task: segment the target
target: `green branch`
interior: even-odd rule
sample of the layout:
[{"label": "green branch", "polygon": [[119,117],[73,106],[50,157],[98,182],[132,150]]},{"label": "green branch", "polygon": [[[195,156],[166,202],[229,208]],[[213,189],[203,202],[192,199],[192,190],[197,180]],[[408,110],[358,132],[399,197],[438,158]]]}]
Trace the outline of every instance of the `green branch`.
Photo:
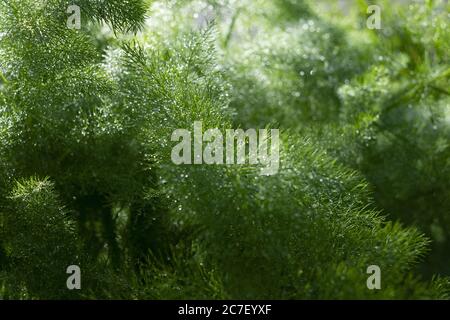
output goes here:
[{"label": "green branch", "polygon": [[1,71],[0,72],[0,78],[3,83],[8,83],[9,82]]},{"label": "green branch", "polygon": [[241,10],[241,8],[238,8],[233,16],[224,41],[224,47],[227,48],[233,32],[235,27],[236,22]]},{"label": "green branch", "polygon": [[386,112],[389,112],[394,109],[401,105],[400,101],[401,103],[406,98],[407,100],[412,98],[418,92],[426,87],[430,87],[442,93],[448,94],[448,91],[439,87],[433,84],[438,80],[444,79],[450,76],[450,68],[447,69],[440,73],[421,83],[417,84],[412,84],[407,86],[402,90],[398,93],[393,96],[385,109]]}]

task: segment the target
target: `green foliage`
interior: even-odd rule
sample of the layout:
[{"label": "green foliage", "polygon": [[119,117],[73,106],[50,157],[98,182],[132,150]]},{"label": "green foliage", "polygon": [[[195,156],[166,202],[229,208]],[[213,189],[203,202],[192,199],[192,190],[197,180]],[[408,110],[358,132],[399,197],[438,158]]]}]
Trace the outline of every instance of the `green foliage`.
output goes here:
[{"label": "green foliage", "polygon": [[12,298],[30,297],[63,298],[68,296],[69,292],[65,286],[66,269],[69,265],[80,264],[81,257],[77,247],[79,243],[76,233],[74,222],[61,205],[59,200],[55,193],[52,185],[47,179],[41,180],[33,178],[16,183],[9,198],[8,208],[2,220],[3,229],[2,236],[3,248],[7,263],[2,266],[2,271],[7,273],[7,285],[17,289],[10,292]]},{"label": "green foliage", "polygon": [[[112,28],[123,32],[127,32],[131,31],[135,32],[142,28],[148,5],[148,1],[136,0],[81,0],[76,3],[82,9],[82,13],[95,20],[101,22],[105,22],[111,25]],[[72,1],[61,1],[66,8]]]},{"label": "green foliage", "polygon": [[448,28],[448,5],[437,1],[433,4],[411,6],[409,11],[403,12],[398,9],[386,17],[389,25],[377,40],[374,47],[380,59],[364,76],[354,79],[350,84],[342,86],[339,91],[343,103],[342,118],[346,126],[345,133],[353,141],[343,157],[347,163],[362,171],[374,186],[376,191],[375,196],[379,205],[396,218],[419,227],[433,239],[433,249],[429,260],[424,267],[428,274],[439,272],[448,273],[448,263],[449,235],[446,226],[449,222],[449,166],[450,152],[449,143],[450,129],[448,120],[449,108],[450,60],[448,54],[449,37],[443,29]]},{"label": "green foliage", "polygon": [[[180,172],[176,169],[167,184],[175,198],[177,217],[182,225],[193,224],[205,228],[200,244],[226,275],[224,284],[229,296],[236,298],[321,298],[323,293],[329,290],[334,292],[333,282],[329,283],[321,279],[320,274],[340,274],[342,268],[351,273],[341,284],[348,287],[349,291],[344,290],[336,297],[351,298],[355,283],[360,283],[359,298],[402,296],[409,296],[399,283],[406,281],[403,273],[420,258],[426,245],[425,239],[415,231],[402,229],[399,225],[385,224],[375,212],[368,208],[366,185],[356,174],[341,167],[308,142],[300,143],[295,139],[287,141],[289,158],[282,161],[283,170],[275,177],[262,177],[250,169],[239,172],[215,170],[201,167]],[[374,293],[362,290],[366,283],[357,279],[364,278],[364,266],[370,265],[370,261],[377,261],[383,269],[390,269],[389,283],[393,284],[390,292]]]},{"label": "green foliage", "polygon": [[[412,19],[387,10],[384,31],[348,30],[317,14],[307,1],[155,1],[149,12],[153,18],[145,20],[148,3],[142,0],[118,1],[79,1],[83,16],[90,20],[79,30],[66,29],[68,0],[32,1],[0,1],[0,297],[31,299],[89,298],[138,299],[234,298],[311,299],[447,299],[450,286],[446,277],[423,278],[416,266],[425,259],[423,274],[445,273],[449,200],[448,49],[448,9],[441,4],[411,7]],[[280,171],[274,176],[261,176],[258,166],[174,165],[171,160],[171,133],[178,128],[192,129],[194,121],[202,121],[204,128],[280,127],[282,144]],[[82,291],[66,290],[66,267],[74,264],[82,266]],[[367,290],[367,266],[378,265],[382,271],[382,290]],[[97,35],[108,24],[113,33]]]}]

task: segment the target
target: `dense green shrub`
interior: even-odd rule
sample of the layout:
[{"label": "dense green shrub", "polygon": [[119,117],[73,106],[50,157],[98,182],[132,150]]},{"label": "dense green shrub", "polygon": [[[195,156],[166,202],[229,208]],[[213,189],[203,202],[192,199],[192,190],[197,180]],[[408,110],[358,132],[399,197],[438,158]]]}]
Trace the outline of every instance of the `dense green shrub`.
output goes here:
[{"label": "dense green shrub", "polygon": [[448,90],[450,77],[449,40],[448,33],[444,31],[448,26],[449,6],[437,1],[433,4],[411,6],[408,11],[394,10],[391,16],[387,14],[385,19],[389,26],[376,40],[374,47],[380,58],[372,66],[364,76],[356,78],[349,84],[341,87],[338,91],[343,102],[342,115],[343,122],[349,125],[345,132],[357,142],[345,152],[355,152],[353,159],[344,156],[345,161],[363,172],[375,188],[375,197],[381,208],[407,223],[416,225],[433,239],[433,249],[429,259],[424,266],[424,270],[429,274],[438,272],[448,274],[448,264],[449,236],[448,232],[450,203],[449,191],[450,183],[449,167],[450,151],[449,139],[450,135],[449,114],[450,99]]},{"label": "dense green shrub", "polygon": [[[37,1],[12,0],[0,2],[0,297],[29,299],[88,298],[178,299],[193,298],[283,298],[306,299],[390,298],[395,299],[448,298],[449,282],[443,276],[423,281],[416,265],[426,256],[432,257],[430,269],[445,273],[442,263],[446,258],[440,250],[447,243],[448,205],[448,44],[444,6],[436,9],[436,22],[428,27],[429,37],[417,38],[412,27],[394,20],[392,27],[405,31],[371,35],[363,29],[356,35],[317,14],[307,1],[171,1],[154,1],[146,21],[148,3],[141,1],[79,1],[85,21],[81,30],[66,29],[68,0]],[[258,166],[174,165],[171,160],[171,133],[178,128],[192,129],[194,121],[202,121],[204,128],[219,128],[276,126],[282,129],[281,165],[277,175],[261,176]],[[76,263],[82,270],[82,290],[68,291],[66,268]],[[368,265],[379,265],[382,271],[382,290],[368,290],[366,285]],[[429,241],[416,227],[432,236],[432,256]],[[418,8],[417,21],[427,14]]]}]

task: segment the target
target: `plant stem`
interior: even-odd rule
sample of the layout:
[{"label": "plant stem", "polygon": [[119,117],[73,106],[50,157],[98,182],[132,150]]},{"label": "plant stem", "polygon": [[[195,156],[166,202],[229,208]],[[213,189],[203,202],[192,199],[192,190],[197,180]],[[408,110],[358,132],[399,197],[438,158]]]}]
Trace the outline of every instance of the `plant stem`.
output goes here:
[{"label": "plant stem", "polygon": [[237,19],[240,13],[241,8],[238,8],[234,15],[233,14],[232,20],[229,27],[226,37],[224,41],[224,47],[227,48],[233,32]]},{"label": "plant stem", "polygon": [[8,81],[2,72],[0,70],[0,78],[3,83],[8,83]]}]

